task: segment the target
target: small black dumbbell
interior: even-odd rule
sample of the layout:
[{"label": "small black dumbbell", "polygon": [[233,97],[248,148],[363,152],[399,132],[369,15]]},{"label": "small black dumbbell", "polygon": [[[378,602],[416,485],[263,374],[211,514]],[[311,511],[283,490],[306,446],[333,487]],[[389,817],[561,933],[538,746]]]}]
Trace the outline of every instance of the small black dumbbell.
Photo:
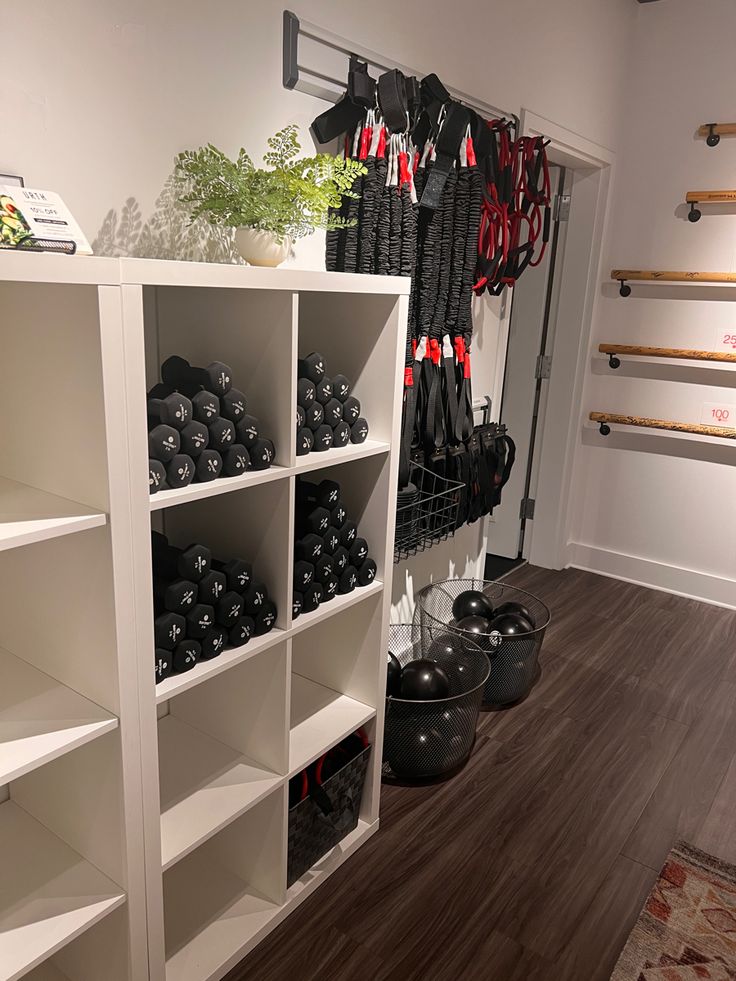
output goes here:
[{"label": "small black dumbbell", "polygon": [[168,650],[172,650],[185,638],[186,622],[183,616],[168,612],[155,617],[154,623],[155,647]]},{"label": "small black dumbbell", "polygon": [[228,366],[220,362],[212,362],[205,368],[192,367],[186,359],[176,356],[172,356],[165,361],[161,368],[161,376],[165,384],[170,385],[186,394],[190,392],[194,394],[201,389],[211,392],[220,397],[226,394],[232,386],[232,371]]},{"label": "small black dumbbell", "polygon": [[157,532],[152,532],[152,552],[154,569],[161,578],[167,578],[172,580],[179,577],[198,583],[212,567],[212,556],[210,550],[201,544],[192,544],[183,549],[179,549],[169,544],[165,536]]},{"label": "small black dumbbell", "polygon": [[253,580],[246,591],[242,594],[245,602],[245,614],[254,618],[259,614],[264,604],[268,599],[268,589],[262,581]]},{"label": "small black dumbbell", "polygon": [[215,421],[220,415],[220,401],[217,396],[210,392],[204,390],[194,394],[191,400],[193,408],[193,417],[195,421],[208,425]]},{"label": "small black dumbbell", "polygon": [[255,619],[255,636],[261,636],[271,631],[275,623],[277,612],[275,604],[268,599],[264,604],[262,610]]},{"label": "small black dumbbell", "polygon": [[167,463],[179,453],[181,448],[181,440],[179,432],[171,426],[160,424],[150,430],[148,434],[148,446],[149,458]]},{"label": "small black dumbbell", "polygon": [[255,622],[253,618],[249,616],[241,616],[236,623],[230,630],[228,636],[230,645],[237,647],[247,644],[254,634],[255,628]]},{"label": "small black dumbbell", "polygon": [[339,374],[332,377],[333,391],[333,396],[341,402],[345,402],[350,395],[351,385],[345,375]]},{"label": "small black dumbbell", "polygon": [[187,622],[187,636],[190,638],[199,639],[205,636],[208,630],[212,628],[215,624],[214,607],[204,604],[198,603],[191,609],[186,618]]},{"label": "small black dumbbell", "polygon": [[240,476],[248,470],[250,463],[250,456],[245,446],[241,444],[234,444],[225,453],[223,459],[223,472],[224,476],[231,477]]},{"label": "small black dumbbell", "polygon": [[354,444],[360,444],[364,442],[368,435],[369,429],[367,421],[360,416],[357,421],[351,426],[351,442]]},{"label": "small black dumbbell", "polygon": [[155,683],[157,684],[171,675],[173,669],[171,652],[165,649],[157,648],[155,652]]},{"label": "small black dumbbell", "polygon": [[315,434],[324,423],[324,410],[320,403],[315,401],[305,412],[306,418],[306,426]]},{"label": "small black dumbbell", "polygon": [[322,507],[316,507],[306,512],[298,522],[299,528],[304,530],[304,533],[310,533],[323,536],[332,524],[330,511]]},{"label": "small black dumbbell", "polygon": [[207,449],[202,451],[196,461],[196,477],[198,482],[208,482],[216,479],[221,475],[223,467],[223,459],[221,454],[215,449]]},{"label": "small black dumbbell", "polygon": [[361,405],[358,399],[353,396],[349,396],[344,402],[342,406],[342,418],[351,426],[357,421],[361,414]]},{"label": "small black dumbbell", "polygon": [[236,429],[234,424],[230,420],[220,417],[208,426],[209,436],[209,444],[210,448],[223,452],[236,442]]},{"label": "small black dumbbell", "polygon": [[339,532],[332,524],[323,535],[323,549],[326,554],[333,555],[339,546],[340,542]]},{"label": "small black dumbbell", "polygon": [[215,622],[219,625],[230,629],[244,613],[244,601],[242,597],[239,593],[232,591],[228,591],[221,598],[215,607]]},{"label": "small black dumbbell", "polygon": [[343,420],[336,425],[333,430],[333,446],[340,448],[347,446],[351,440],[351,429],[348,423]]},{"label": "small black dumbbell", "polygon": [[251,415],[245,415],[238,423],[236,427],[236,437],[238,442],[249,449],[255,444],[259,437],[259,424],[257,418]]},{"label": "small black dumbbell", "polygon": [[166,471],[162,462],[154,459],[149,459],[149,490],[150,494],[154,494],[158,492],[164,484],[166,476]]},{"label": "small black dumbbell", "polygon": [[309,533],[295,543],[295,559],[313,563],[323,554],[323,539],[319,536],[313,533]]},{"label": "small black dumbbell", "polygon": [[338,530],[342,528],[347,518],[347,512],[345,507],[341,502],[332,510],[332,523]]},{"label": "small black dumbbell", "polygon": [[270,468],[275,456],[275,448],[273,443],[270,439],[264,438],[258,438],[249,450],[251,469],[256,471],[263,470]]},{"label": "small black dumbbell", "polygon": [[338,595],[339,587],[339,579],[333,572],[323,584],[323,597],[322,602],[327,602],[333,599]]},{"label": "small black dumbbell", "polygon": [[220,655],[224,649],[227,638],[227,631],[220,626],[217,626],[210,629],[201,640],[201,660],[210,660]]},{"label": "small black dumbbell", "polygon": [[341,594],[346,594],[353,591],[356,587],[358,582],[356,569],[352,566],[349,565],[340,575],[338,579],[338,592]]},{"label": "small black dumbbell", "polygon": [[306,418],[305,411],[301,405],[297,405],[296,416],[296,427],[297,431],[305,426]]},{"label": "small black dumbbell", "polygon": [[314,435],[311,430],[305,427],[299,430],[297,434],[296,447],[296,455],[300,456],[308,454],[314,448]]},{"label": "small black dumbbell", "polygon": [[314,451],[319,452],[323,452],[330,449],[333,444],[333,436],[332,429],[326,425],[322,425],[314,434]]},{"label": "small black dumbbell", "polygon": [[196,421],[192,421],[185,426],[180,435],[181,445],[181,452],[195,458],[199,456],[203,450],[207,448],[209,440],[209,434],[207,426],[202,423]]},{"label": "small black dumbbell", "polygon": [[193,459],[189,456],[185,454],[176,454],[169,462],[166,466],[166,482],[170,488],[175,489],[186,487],[193,481],[195,474],[195,467]]},{"label": "small black dumbbell", "polygon": [[316,387],[314,383],[307,378],[300,378],[297,383],[297,402],[306,412],[315,401],[316,397]]},{"label": "small black dumbbell", "polygon": [[363,562],[358,571],[358,584],[361,586],[366,586],[373,582],[377,573],[377,566],[375,562],[372,558],[368,557]]},{"label": "small black dumbbell", "polygon": [[294,591],[292,599],[292,619],[296,619],[301,615],[303,603],[303,598],[300,592]]},{"label": "small black dumbbell", "polygon": [[227,580],[224,572],[213,570],[207,573],[199,583],[199,591],[198,598],[200,602],[209,605],[214,606],[226,592],[227,586]]},{"label": "small black dumbbell", "polygon": [[333,573],[333,564],[330,557],[327,555],[322,555],[314,565],[314,580],[323,585],[329,580]]},{"label": "small black dumbbell", "polygon": [[333,564],[333,568],[336,574],[341,574],[348,566],[350,562],[348,550],[343,546],[339,546],[334,553],[332,557]]},{"label": "small black dumbbell", "polygon": [[247,405],[246,397],[242,391],[232,388],[220,399],[220,415],[236,424],[245,417]]},{"label": "small black dumbbell", "polygon": [[299,480],[297,487],[297,496],[300,503],[305,502],[312,503],[331,510],[340,503],[340,486],[335,480],[324,479],[317,485],[305,480]]},{"label": "small black dumbbell", "polygon": [[340,538],[341,544],[349,550],[357,537],[357,526],[355,522],[347,520],[340,529]]},{"label": "small black dumbbell", "polygon": [[324,406],[333,398],[333,391],[332,380],[325,375],[320,382],[316,386],[316,398],[318,402]]},{"label": "small black dumbbell", "polygon": [[350,563],[358,570],[368,555],[368,546],[365,539],[358,536],[353,541],[349,548],[349,553]]},{"label": "small black dumbbell", "polygon": [[297,560],[294,565],[293,576],[293,580],[294,590],[303,594],[314,581],[315,569],[314,564],[301,560]]},{"label": "small black dumbbell", "polygon": [[324,592],[323,588],[320,584],[314,583],[303,593],[302,610],[303,613],[311,612],[317,609],[324,597]]},{"label": "small black dumbbell", "polygon": [[324,407],[324,422],[334,429],[342,420],[342,405],[340,401],[333,397]]},{"label": "small black dumbbell", "polygon": [[197,584],[191,581],[179,579],[172,582],[165,580],[154,578],[153,583],[153,592],[156,610],[164,611],[186,615],[197,601],[199,592]]},{"label": "small black dumbbell", "polygon": [[177,391],[163,398],[150,398],[147,403],[147,411],[149,423],[153,425],[160,423],[170,426],[178,430],[182,429],[193,419],[193,407],[189,398]]},{"label": "small black dumbbell", "polygon": [[213,561],[213,568],[223,573],[226,577],[228,589],[242,594],[250,587],[253,577],[253,571],[252,564],[242,559],[235,558],[225,562],[218,560]]},{"label": "small black dumbbell", "polygon": [[202,650],[199,641],[188,639],[178,644],[172,655],[172,661],[173,671],[177,673],[182,673],[195,667],[200,659]]},{"label": "small black dumbbell", "polygon": [[313,352],[304,358],[298,360],[298,377],[308,379],[316,385],[322,380],[325,374],[325,359],[319,352]]}]

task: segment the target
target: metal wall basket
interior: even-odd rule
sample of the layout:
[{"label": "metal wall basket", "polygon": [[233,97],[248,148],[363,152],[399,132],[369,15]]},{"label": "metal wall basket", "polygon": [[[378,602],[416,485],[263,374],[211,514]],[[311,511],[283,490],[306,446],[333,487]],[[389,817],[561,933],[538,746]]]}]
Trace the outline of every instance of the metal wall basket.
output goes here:
[{"label": "metal wall basket", "polygon": [[396,624],[389,627],[389,649],[398,659],[402,667],[410,661],[424,657],[434,660],[443,667],[450,681],[450,697],[429,701],[421,701],[387,697],[386,704],[383,761],[383,776],[402,781],[423,780],[443,776],[455,770],[466,761],[472,750],[483,692],[489,673],[488,660],[478,646],[457,634],[450,634],[449,644],[433,643],[441,639],[441,634],[423,634],[418,625]]},{"label": "metal wall basket", "polygon": [[407,487],[399,491],[397,502],[394,562],[398,562],[427,549],[452,535],[457,526],[461,496],[464,490],[463,483],[443,478],[418,464],[412,464]]},{"label": "metal wall basket", "polygon": [[470,579],[449,580],[427,586],[418,595],[414,614],[415,623],[423,634],[433,636],[457,630],[452,611],[453,604],[457,596],[467,590],[483,591],[495,608],[506,602],[521,603],[530,613],[535,627],[534,631],[501,640],[472,635],[472,639],[480,644],[490,662],[490,674],[484,688],[483,705],[488,708],[506,707],[525,698],[539,676],[539,655],[546,629],[551,619],[550,609],[536,597],[527,591],[499,582]]}]

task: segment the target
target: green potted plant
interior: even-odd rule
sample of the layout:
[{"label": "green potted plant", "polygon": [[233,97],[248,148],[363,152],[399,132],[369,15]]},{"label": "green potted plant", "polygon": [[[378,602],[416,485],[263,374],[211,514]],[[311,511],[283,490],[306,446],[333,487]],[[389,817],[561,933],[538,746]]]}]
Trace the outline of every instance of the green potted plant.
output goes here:
[{"label": "green potted plant", "polygon": [[179,154],[176,159],[176,176],[182,187],[180,199],[190,210],[191,221],[203,217],[212,224],[233,227],[238,251],[252,265],[277,266],[288,256],[293,240],[309,234],[316,228],[333,229],[354,223],[336,215],[344,196],[356,197],[352,189],[355,180],[367,171],[360,162],[324,154],[300,158],[301,147],[297,137],[297,127],[292,123],[267,140],[269,148],[263,159],[266,168],[257,168],[248,153],[241,147],[236,160],[231,160],[220,150],[211,144]]}]

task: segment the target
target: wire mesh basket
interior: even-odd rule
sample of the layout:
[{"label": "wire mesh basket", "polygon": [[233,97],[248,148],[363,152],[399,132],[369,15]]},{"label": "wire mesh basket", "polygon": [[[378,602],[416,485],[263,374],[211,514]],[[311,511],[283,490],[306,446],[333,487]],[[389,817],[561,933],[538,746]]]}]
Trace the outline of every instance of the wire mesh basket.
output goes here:
[{"label": "wire mesh basket", "polygon": [[465,489],[462,483],[444,478],[418,464],[412,464],[410,472],[409,484],[399,492],[397,501],[394,563],[398,562],[427,549],[452,535],[457,526],[461,496]]},{"label": "wire mesh basket", "polygon": [[432,700],[411,700],[391,695],[386,698],[383,762],[383,777],[406,781],[432,779],[452,773],[466,761],[472,750],[483,692],[489,673],[488,659],[477,645],[461,635],[447,631],[430,635],[415,624],[394,624],[389,627],[389,650],[398,660],[402,668],[410,662],[422,658],[435,661],[443,670],[449,682],[449,693],[447,697]]},{"label": "wire mesh basket", "polygon": [[[490,660],[490,673],[484,689],[483,704],[488,708],[506,707],[523,699],[532,688],[539,674],[539,653],[551,615],[547,606],[529,592],[500,582],[466,579],[462,580],[448,580],[425,587],[417,597],[414,619],[422,634],[434,637],[453,631],[477,643]],[[494,612],[506,604],[514,604],[525,610],[532,629],[507,636],[494,629],[491,618],[487,620],[488,628],[479,633],[465,631],[458,627],[453,605],[466,590],[483,593]]]}]

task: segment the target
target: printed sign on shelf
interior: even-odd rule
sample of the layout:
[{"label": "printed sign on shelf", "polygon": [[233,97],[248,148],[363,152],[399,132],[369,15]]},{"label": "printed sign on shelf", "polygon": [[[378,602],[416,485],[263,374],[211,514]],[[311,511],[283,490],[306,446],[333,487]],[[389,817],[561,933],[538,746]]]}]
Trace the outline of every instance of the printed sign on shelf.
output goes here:
[{"label": "printed sign on shelf", "polygon": [[92,249],[82,230],[58,194],[54,192],[0,183],[0,246],[16,247],[29,237],[59,241],[75,241],[79,253],[92,255]]},{"label": "printed sign on shelf", "polygon": [[708,403],[703,403],[701,414],[701,424],[730,428],[736,428],[736,404],[706,402]]},{"label": "printed sign on shelf", "polygon": [[715,336],[714,351],[726,351],[736,353],[736,327],[730,329],[720,328],[716,331]]}]

